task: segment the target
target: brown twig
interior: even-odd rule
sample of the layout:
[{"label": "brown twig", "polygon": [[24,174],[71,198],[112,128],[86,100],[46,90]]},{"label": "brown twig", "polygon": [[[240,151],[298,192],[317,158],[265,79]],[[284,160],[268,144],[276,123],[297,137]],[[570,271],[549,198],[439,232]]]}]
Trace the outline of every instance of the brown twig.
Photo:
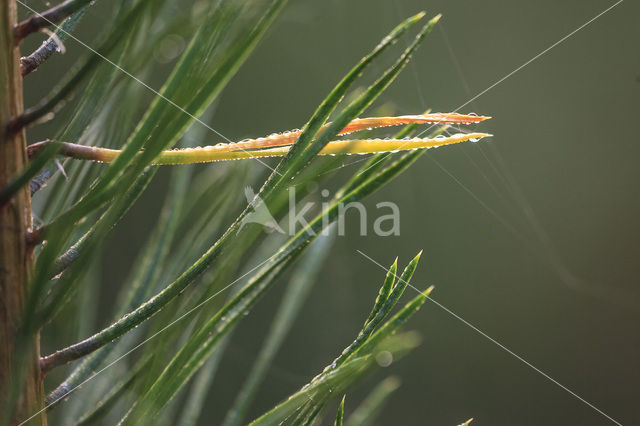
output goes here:
[{"label": "brown twig", "polygon": [[17,45],[25,38],[32,33],[37,32],[42,28],[57,24],[87,5],[92,0],[67,0],[62,3],[47,10],[41,13],[35,13],[31,16],[14,27],[14,40]]},{"label": "brown twig", "polygon": [[29,55],[20,58],[20,70],[23,77],[32,72],[38,69],[39,66],[52,56],[55,52],[59,52],[63,53],[64,49],[63,42],[68,36],[85,14],[87,8],[82,8],[64,21],[57,30],[34,51]]}]

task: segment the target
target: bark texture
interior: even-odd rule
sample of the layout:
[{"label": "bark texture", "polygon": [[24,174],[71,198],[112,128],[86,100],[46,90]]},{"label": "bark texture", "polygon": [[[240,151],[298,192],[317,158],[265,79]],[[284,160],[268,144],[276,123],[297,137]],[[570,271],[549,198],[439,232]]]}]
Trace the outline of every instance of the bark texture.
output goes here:
[{"label": "bark texture", "polygon": [[[26,337],[28,350],[25,356],[16,356],[17,333],[19,328],[33,262],[33,252],[26,242],[26,232],[32,227],[30,194],[27,186],[16,194],[10,201],[0,208],[0,412],[0,423],[19,424],[43,408],[43,393],[41,375],[39,365],[39,335],[35,333]],[[16,0],[1,0],[0,5],[0,188],[5,186],[27,163],[25,130],[21,130],[17,132],[8,130],[7,124],[10,118],[18,115],[23,111],[22,79],[19,66],[19,52],[14,40],[13,29],[16,23]],[[21,376],[22,386],[15,400],[10,401],[11,378],[16,376],[18,366],[24,366],[24,372]],[[28,425],[46,425],[46,418],[43,412],[31,420]]]}]

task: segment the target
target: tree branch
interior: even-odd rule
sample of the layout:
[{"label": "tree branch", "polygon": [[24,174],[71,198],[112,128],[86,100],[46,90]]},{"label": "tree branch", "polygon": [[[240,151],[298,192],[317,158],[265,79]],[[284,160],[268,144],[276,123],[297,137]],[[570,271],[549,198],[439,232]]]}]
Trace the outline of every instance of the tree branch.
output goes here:
[{"label": "tree branch", "polygon": [[12,197],[26,185],[49,161],[54,158],[60,148],[54,144],[49,144],[43,149],[4,187],[0,189],[0,208],[10,201]]},{"label": "tree branch", "polygon": [[[97,66],[104,61],[104,57],[108,56],[118,44],[130,28],[134,25],[139,16],[139,12],[151,0],[141,0],[135,4],[123,19],[118,21],[104,41],[100,45],[93,54],[89,55],[83,63],[76,68],[72,69],[67,78],[59,85],[57,85],[49,95],[41,100],[38,104],[25,110],[22,114],[12,117],[9,121],[8,125],[11,131],[17,132],[24,127],[38,121],[51,112],[74,92],[80,83],[90,76]],[[88,0],[81,0],[86,4]]]},{"label": "tree branch", "polygon": [[26,231],[32,227],[30,194],[25,185],[18,189],[14,180],[27,166],[26,135],[24,131],[12,132],[5,126],[11,116],[21,115],[23,108],[22,81],[18,64],[19,53],[14,40],[13,29],[17,19],[17,6],[15,0],[3,0],[0,4],[0,188],[10,188],[5,194],[12,196],[0,207],[0,418],[0,424],[17,424],[21,420],[38,412],[29,424],[46,426],[46,417],[41,411],[43,404],[43,389],[38,361],[39,355],[39,333],[24,327],[24,302],[28,295],[28,285],[33,268],[33,250],[25,242]]},{"label": "tree branch", "polygon": [[42,28],[57,24],[89,4],[91,0],[66,0],[64,2],[41,13],[35,13],[30,17],[16,25],[14,28],[14,40],[17,45],[30,34],[38,31]]},{"label": "tree branch", "polygon": [[31,54],[20,59],[20,69],[22,77],[34,71],[43,63],[57,51],[61,48],[59,44],[66,39],[84,15],[86,11],[86,8],[82,8],[64,21],[60,27],[55,31],[54,36],[49,37],[42,45]]}]

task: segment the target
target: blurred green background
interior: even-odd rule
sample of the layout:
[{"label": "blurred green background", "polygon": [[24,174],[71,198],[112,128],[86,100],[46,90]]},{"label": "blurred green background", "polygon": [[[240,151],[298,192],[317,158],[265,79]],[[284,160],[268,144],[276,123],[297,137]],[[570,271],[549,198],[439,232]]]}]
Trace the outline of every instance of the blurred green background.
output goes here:
[{"label": "blurred green background", "polygon": [[[375,0],[294,0],[218,100],[210,125],[233,141],[302,126],[317,105],[348,69],[400,20],[421,10],[445,16],[400,78],[374,105],[406,115],[426,110],[472,112],[494,116],[480,128],[496,136],[487,142],[454,146],[431,151],[400,178],[366,201],[372,225],[378,201],[394,201],[401,209],[400,237],[358,236],[358,217],[349,215],[347,236],[338,238],[325,269],[267,378],[251,416],[260,414],[308,380],[348,344],[367,314],[385,272],[356,250],[387,266],[399,255],[402,266],[419,250],[425,250],[413,283],[419,288],[435,285],[434,299],[458,317],[429,302],[407,327],[421,332],[425,342],[407,357],[382,372],[400,376],[403,384],[383,411],[378,424],[455,425],[473,416],[475,425],[614,424],[531,367],[536,367],[624,425],[639,424],[640,340],[639,256],[640,214],[638,121],[640,116],[640,4],[627,0],[501,82],[501,79],[610,6],[613,2],[601,0],[550,2]],[[202,425],[219,423],[251,365],[281,295],[278,291],[269,294],[240,326],[231,343],[210,394]],[[103,283],[121,282],[157,210],[164,192],[162,175],[113,234],[103,260]],[[85,49],[69,40],[66,55],[56,57],[25,81],[26,105],[33,104]],[[90,9],[76,34],[89,43],[110,14],[110,2],[103,0]],[[382,376],[372,378],[347,398],[346,411],[352,408]],[[28,131],[31,142],[47,136],[47,125]],[[353,173],[360,158],[346,157],[344,172]],[[36,0],[27,3],[41,11],[46,1]],[[250,166],[264,175],[263,166],[256,162]],[[159,88],[160,78],[150,84]],[[373,65],[382,70],[384,61]]]}]

